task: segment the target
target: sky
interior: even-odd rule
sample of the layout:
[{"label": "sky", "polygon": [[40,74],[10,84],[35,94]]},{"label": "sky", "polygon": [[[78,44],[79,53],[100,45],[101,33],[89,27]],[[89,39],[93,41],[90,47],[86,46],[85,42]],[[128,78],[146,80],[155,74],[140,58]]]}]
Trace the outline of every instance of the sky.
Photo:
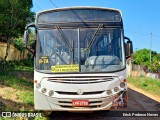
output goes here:
[{"label": "sky", "polygon": [[33,0],[33,6],[32,11],[37,12],[49,9],[53,9],[58,8],[76,6],[94,6],[98,7],[115,8],[121,10],[123,18],[124,29],[124,33],[126,37],[128,37],[132,40],[133,44],[133,50],[136,51],[144,48],[149,49],[158,52],[156,53],[160,53],[160,0]]}]

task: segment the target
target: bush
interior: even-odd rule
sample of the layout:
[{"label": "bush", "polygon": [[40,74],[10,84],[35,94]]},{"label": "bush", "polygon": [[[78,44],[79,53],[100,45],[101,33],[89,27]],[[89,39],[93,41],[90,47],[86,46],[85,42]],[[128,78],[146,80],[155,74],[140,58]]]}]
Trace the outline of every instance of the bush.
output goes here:
[{"label": "bush", "polygon": [[20,60],[21,65],[24,66],[34,66],[34,60],[32,59],[26,59],[24,60]]},{"label": "bush", "polygon": [[148,69],[154,72],[158,72],[160,68],[160,64],[159,61],[155,61],[151,63],[148,68],[150,68]]},{"label": "bush", "polygon": [[13,41],[15,48],[16,48],[22,52],[26,50],[24,49],[26,49],[24,44],[22,38],[18,38]]}]

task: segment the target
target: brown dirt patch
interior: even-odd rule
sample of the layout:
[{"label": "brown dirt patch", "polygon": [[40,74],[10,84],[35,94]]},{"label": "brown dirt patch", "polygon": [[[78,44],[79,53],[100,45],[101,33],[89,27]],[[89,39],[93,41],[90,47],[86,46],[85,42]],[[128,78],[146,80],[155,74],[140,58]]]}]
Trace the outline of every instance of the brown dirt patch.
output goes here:
[{"label": "brown dirt patch", "polygon": [[23,101],[20,100],[18,94],[16,93],[20,92],[24,92],[19,90],[14,89],[11,87],[10,87],[3,85],[0,84],[0,103],[1,101],[4,105],[5,106],[9,107],[9,110],[17,111],[21,109],[29,110],[33,109],[33,107],[27,106],[27,109],[26,106],[23,102]]}]

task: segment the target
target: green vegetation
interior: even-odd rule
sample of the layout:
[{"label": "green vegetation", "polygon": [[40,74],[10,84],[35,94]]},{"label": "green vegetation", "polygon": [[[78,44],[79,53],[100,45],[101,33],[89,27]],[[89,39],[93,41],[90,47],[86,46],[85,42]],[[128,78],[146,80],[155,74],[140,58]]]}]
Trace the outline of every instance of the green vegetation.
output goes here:
[{"label": "green vegetation", "polygon": [[[0,71],[0,96],[3,96],[1,97],[0,98],[0,103],[2,100],[4,104],[3,111],[34,111],[34,95],[33,88],[34,90],[33,83],[33,60],[31,59],[27,60],[15,61],[9,61],[7,62],[8,66],[6,70],[4,71]],[[36,117],[34,118],[30,118],[36,120],[42,119],[40,120],[47,120],[47,118],[45,117],[40,118]],[[18,120],[24,119],[26,118],[15,118]],[[42,115],[45,115],[46,113],[41,111]],[[9,118],[3,118],[3,120],[8,120],[8,119]],[[10,120],[12,120],[13,119],[9,119]]]},{"label": "green vegetation", "polygon": [[128,79],[128,83],[129,83],[145,91],[154,95],[160,96],[160,80],[152,79],[153,78],[141,77],[136,77],[132,78],[134,77],[129,77]]},{"label": "green vegetation", "polygon": [[12,77],[12,79],[17,79],[15,78],[14,78],[15,72],[21,72],[19,71],[24,72],[22,71],[29,72],[33,72],[34,68],[32,67],[34,66],[33,59],[29,57],[28,58],[28,59],[17,61],[16,60],[8,61],[6,64],[7,67],[6,68],[2,70],[1,67],[2,69],[3,68],[3,64],[4,63],[0,62],[0,70],[1,68],[0,73],[0,77],[2,75],[5,77]]},{"label": "green vegetation", "polygon": [[[23,37],[18,37],[20,38],[15,38],[13,42],[15,48],[16,48],[21,52],[25,52],[26,48],[26,44],[25,46]],[[28,38],[29,40],[27,46],[31,47],[32,49],[34,47],[35,39],[35,33],[34,35],[35,31],[36,30],[30,29],[29,29],[28,33],[29,31],[28,35],[29,34]]]},{"label": "green vegetation", "polygon": [[14,42],[14,47],[18,49],[19,50],[21,51],[19,52],[24,52],[26,49],[25,44],[24,46],[23,38],[16,38],[15,40],[14,38],[13,44]]},{"label": "green vegetation", "polygon": [[[31,9],[33,5],[32,0],[0,0],[0,12],[1,10],[0,19],[0,35],[4,37],[3,40],[0,37],[0,41],[4,41],[7,43],[7,47],[5,57],[3,59],[4,61],[3,63],[6,67],[6,61],[9,53],[10,45],[16,39],[14,38],[18,38],[23,35],[25,26],[29,23],[34,21],[34,17],[35,13],[31,11]],[[17,43],[17,42],[18,41],[14,42]]]},{"label": "green vegetation", "polygon": [[137,64],[147,68],[148,69],[154,72],[158,71],[159,69],[160,71],[160,55],[158,54],[156,53],[158,52],[152,51],[151,52],[152,56],[151,59],[152,57],[151,62],[150,64],[150,50],[148,49],[141,49],[141,50],[134,52],[132,55],[134,62],[134,64]]},{"label": "green vegetation", "polygon": [[[7,62],[8,66],[6,70],[5,71],[1,71],[0,76],[0,84],[4,86],[2,87],[6,87],[8,88],[5,92],[6,97],[8,100],[12,100],[12,98],[16,99],[18,101],[21,101],[24,105],[25,108],[30,107],[34,108],[33,107],[34,103],[33,102],[33,68],[33,60],[23,60],[19,61],[11,61]],[[13,97],[13,95],[12,95],[14,92],[15,91],[16,91]],[[15,102],[16,104],[14,105],[18,105],[18,102],[17,103]],[[12,110],[14,110],[14,108],[9,109]],[[9,108],[8,107],[4,107],[7,108]],[[8,106],[10,107],[12,106]]]},{"label": "green vegetation", "polygon": [[[8,69],[11,71],[31,71],[29,72],[33,71],[33,65],[34,67],[33,59],[29,57],[28,58],[28,59],[17,61],[13,60],[8,62]],[[28,56],[30,56],[29,54]]]},{"label": "green vegetation", "polygon": [[[5,82],[2,83],[7,86],[11,87],[15,89],[21,90],[26,89],[31,89],[33,86],[33,82],[29,81],[28,82],[25,78],[21,78],[14,76],[13,77],[13,73],[12,75],[7,75],[9,76],[3,75],[5,76],[0,76],[1,80]],[[15,75],[17,75],[16,73]]]},{"label": "green vegetation", "polygon": [[[8,43],[7,44],[6,52],[4,58],[0,57],[0,102],[4,104],[5,104],[4,111],[8,111],[17,110],[23,111],[27,110],[28,111],[32,111],[34,106],[33,99],[34,94],[33,93],[33,60],[31,54],[28,54],[28,58],[27,60],[15,61],[7,61],[7,58],[9,54],[10,46],[13,43],[15,47],[22,52],[24,52],[26,48],[23,43],[23,40],[22,35],[23,35],[26,24],[33,22],[35,13],[31,11],[31,9],[33,5],[33,0],[0,0],[0,12],[1,10],[0,19],[0,41]],[[34,43],[34,34],[30,30],[31,34],[29,36],[31,40],[32,40],[30,44]],[[6,119],[8,120],[8,118],[3,118],[4,120]],[[15,119],[19,120],[19,117]],[[46,119],[45,117],[43,120]]]}]

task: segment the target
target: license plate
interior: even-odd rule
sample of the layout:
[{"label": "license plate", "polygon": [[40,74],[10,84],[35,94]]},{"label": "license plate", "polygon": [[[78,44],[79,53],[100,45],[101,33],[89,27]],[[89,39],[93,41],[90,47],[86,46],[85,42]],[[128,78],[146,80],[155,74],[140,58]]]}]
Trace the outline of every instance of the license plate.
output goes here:
[{"label": "license plate", "polygon": [[75,106],[89,106],[89,101],[87,100],[72,100],[72,105]]}]

